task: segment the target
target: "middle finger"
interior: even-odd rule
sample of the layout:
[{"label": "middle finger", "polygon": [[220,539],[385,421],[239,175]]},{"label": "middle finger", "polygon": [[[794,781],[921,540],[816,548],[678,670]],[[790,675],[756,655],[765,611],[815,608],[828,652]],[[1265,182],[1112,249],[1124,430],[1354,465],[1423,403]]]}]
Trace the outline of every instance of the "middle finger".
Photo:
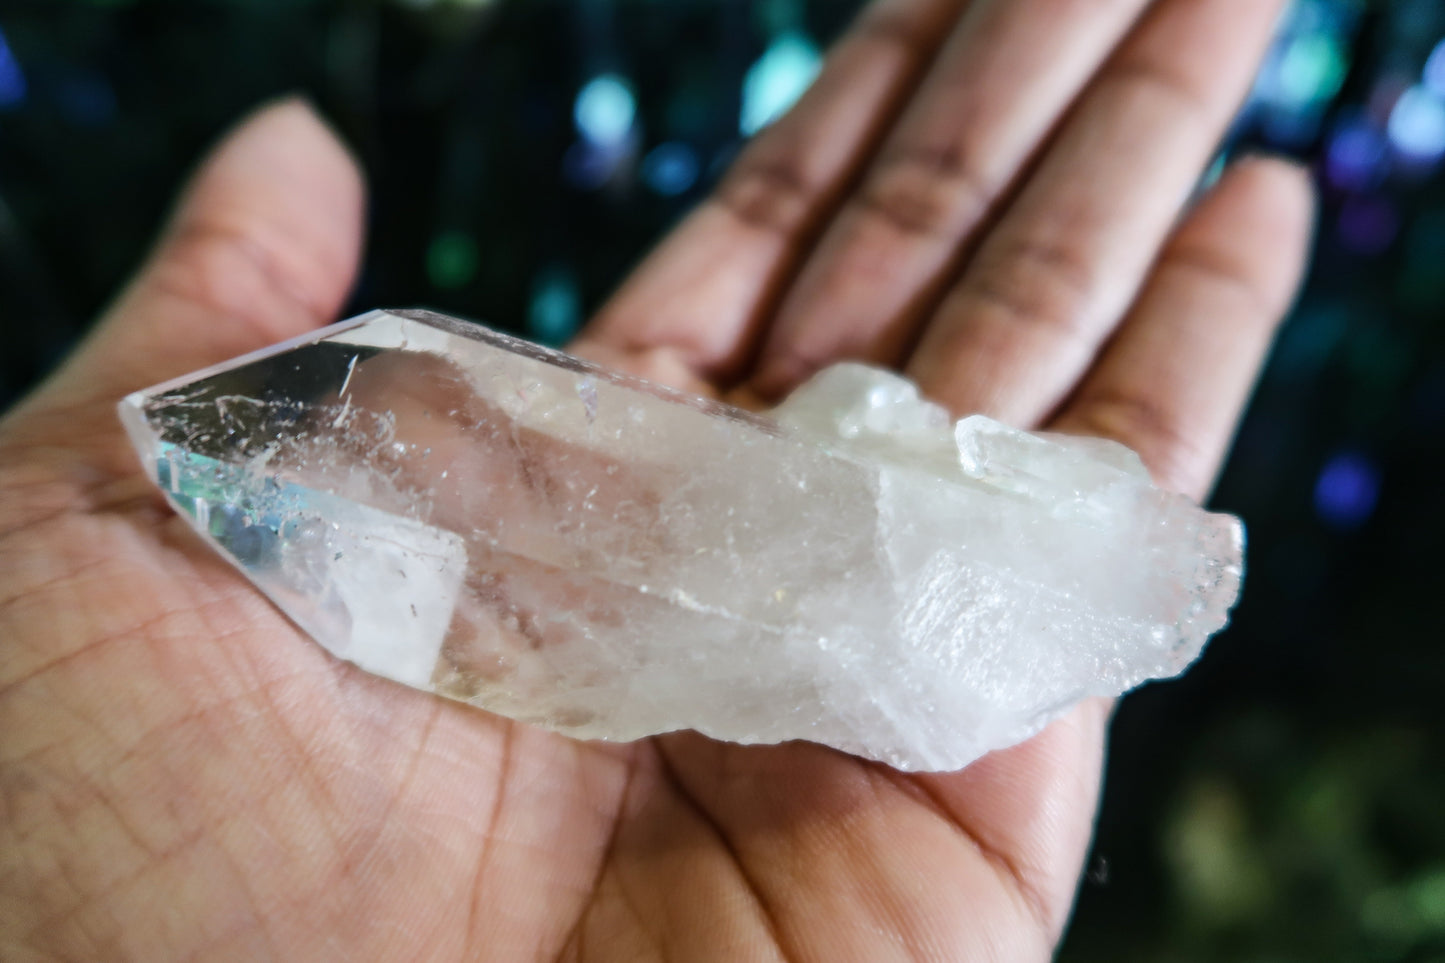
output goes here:
[{"label": "middle finger", "polygon": [[764,395],[781,395],[822,365],[845,357],[890,364],[899,361],[919,317],[948,278],[960,250],[1149,0],[982,0],[971,5],[952,33],[921,88],[848,203],[831,224],[785,300],[765,345],[753,388]]},{"label": "middle finger", "polygon": [[1066,398],[1135,297],[1249,84],[1268,44],[1284,0],[1164,0],[1153,8],[1087,91],[1028,181],[932,318],[909,364],[909,372],[934,398],[958,411],[981,411],[1017,425],[1035,425]]}]

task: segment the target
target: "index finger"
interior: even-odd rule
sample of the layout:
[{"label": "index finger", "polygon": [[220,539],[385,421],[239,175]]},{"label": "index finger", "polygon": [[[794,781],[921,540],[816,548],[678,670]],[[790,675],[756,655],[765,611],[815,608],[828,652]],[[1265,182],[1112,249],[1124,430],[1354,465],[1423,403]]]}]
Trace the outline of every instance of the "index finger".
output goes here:
[{"label": "index finger", "polygon": [[876,0],[832,50],[819,77],[795,107],[748,146],[715,192],[651,253],[604,306],[570,349],[576,353],[700,391],[709,381],[732,378],[751,357],[753,341],[818,228],[875,147],[965,5],[966,0]]}]

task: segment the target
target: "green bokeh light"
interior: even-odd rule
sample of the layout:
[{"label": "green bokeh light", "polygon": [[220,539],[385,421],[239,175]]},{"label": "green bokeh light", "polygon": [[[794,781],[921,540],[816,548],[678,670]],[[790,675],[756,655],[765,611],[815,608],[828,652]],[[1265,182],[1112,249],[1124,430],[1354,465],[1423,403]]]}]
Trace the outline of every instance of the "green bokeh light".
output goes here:
[{"label": "green bokeh light", "polygon": [[480,256],[476,241],[467,233],[455,230],[439,233],[428,248],[426,259],[428,277],[435,287],[446,290],[454,290],[467,286],[475,277],[479,268]]}]

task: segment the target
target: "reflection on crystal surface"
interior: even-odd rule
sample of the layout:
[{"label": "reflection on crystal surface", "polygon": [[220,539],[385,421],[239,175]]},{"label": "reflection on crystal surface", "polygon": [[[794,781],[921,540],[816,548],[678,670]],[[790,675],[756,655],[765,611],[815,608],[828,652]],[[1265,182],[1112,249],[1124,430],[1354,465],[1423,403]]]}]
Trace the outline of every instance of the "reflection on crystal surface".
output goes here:
[{"label": "reflection on crystal surface", "polygon": [[369,671],[578,737],[625,740],[686,727],[742,743],[806,738],[908,769],[951,769],[1025,737],[1086,695],[1114,695],[1147,679],[1180,672],[1224,622],[1239,588],[1240,525],[1152,487],[1133,453],[1105,442],[1028,435],[976,416],[955,424],[903,379],[853,364],[827,370],[767,418],[646,384],[457,320],[424,312],[378,312],[128,398],[120,408],[129,433],[161,489],[202,534],[325,648]]}]

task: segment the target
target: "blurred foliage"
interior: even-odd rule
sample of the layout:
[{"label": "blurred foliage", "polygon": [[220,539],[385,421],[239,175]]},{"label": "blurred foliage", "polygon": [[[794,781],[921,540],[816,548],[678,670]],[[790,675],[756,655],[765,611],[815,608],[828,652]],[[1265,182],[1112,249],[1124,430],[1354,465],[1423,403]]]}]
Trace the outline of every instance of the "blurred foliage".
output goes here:
[{"label": "blurred foliage", "polygon": [[[1241,432],[1215,504],[1244,515],[1251,529],[1251,575],[1235,622],[1184,681],[1146,688],[1123,702],[1117,714],[1099,835],[1063,961],[1240,962],[1445,961],[1445,638],[1429,607],[1445,583],[1445,445],[1445,178],[1445,5],[1437,0],[1298,0],[1231,140],[1231,151],[1261,147],[1307,158],[1320,176],[1322,205],[1316,266]],[[263,98],[299,89],[317,101],[357,149],[373,183],[371,246],[354,308],[421,303],[561,342],[659,234],[707,190],[751,126],[807,83],[819,49],[847,23],[858,2],[820,0],[0,0],[0,404],[17,395],[61,355],[137,263],[187,167],[234,118]]]}]

